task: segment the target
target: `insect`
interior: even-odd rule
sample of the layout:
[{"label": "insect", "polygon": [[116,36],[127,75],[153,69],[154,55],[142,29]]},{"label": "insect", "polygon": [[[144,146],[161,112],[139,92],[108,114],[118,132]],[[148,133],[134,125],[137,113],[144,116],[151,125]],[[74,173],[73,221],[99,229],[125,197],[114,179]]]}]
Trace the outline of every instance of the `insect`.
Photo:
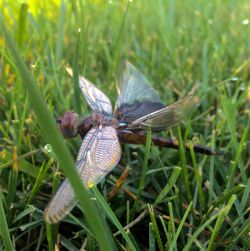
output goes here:
[{"label": "insect", "polygon": [[[107,96],[84,77],[79,77],[79,82],[80,88],[88,104],[91,108],[93,113],[82,121],[78,127],[78,115],[72,111],[68,112],[57,121],[65,138],[75,137],[78,133],[82,136],[83,140],[76,159],[76,167],[85,186],[88,188],[100,182],[119,162],[121,155],[121,147],[120,142],[126,142],[136,144],[145,144],[146,138],[146,128],[151,128],[152,132],[157,132],[171,128],[178,124],[185,116],[188,112],[198,105],[198,98],[195,96],[187,96],[168,106],[164,105],[156,91],[150,86],[146,78],[131,64],[126,62],[124,71],[120,80],[120,91],[113,113],[111,102]],[[77,201],[68,179],[65,179],[52,199],[45,210],[45,220],[49,223],[56,223],[66,216],[75,205]],[[156,145],[167,147],[178,148],[178,142],[170,140],[157,136],[152,136],[152,142]],[[216,154],[212,149],[199,145],[194,145],[195,151],[209,155]]]}]

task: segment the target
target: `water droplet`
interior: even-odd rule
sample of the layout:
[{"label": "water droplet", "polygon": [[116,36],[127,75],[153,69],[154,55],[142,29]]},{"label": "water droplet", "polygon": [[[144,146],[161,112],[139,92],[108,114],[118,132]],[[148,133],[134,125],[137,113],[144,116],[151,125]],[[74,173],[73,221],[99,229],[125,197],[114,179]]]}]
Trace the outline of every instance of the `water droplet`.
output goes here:
[{"label": "water droplet", "polygon": [[232,81],[236,82],[240,80],[239,79],[238,77],[232,77],[231,80]]},{"label": "water droplet", "polygon": [[247,25],[249,24],[249,20],[247,19],[246,19],[242,21],[242,24],[246,26]]},{"label": "water droplet", "polygon": [[46,144],[44,147],[45,150],[49,153],[51,153],[53,150],[52,146],[50,144]]},{"label": "water droplet", "polygon": [[246,87],[245,83],[241,83],[240,86],[240,90],[243,91],[247,88]]}]

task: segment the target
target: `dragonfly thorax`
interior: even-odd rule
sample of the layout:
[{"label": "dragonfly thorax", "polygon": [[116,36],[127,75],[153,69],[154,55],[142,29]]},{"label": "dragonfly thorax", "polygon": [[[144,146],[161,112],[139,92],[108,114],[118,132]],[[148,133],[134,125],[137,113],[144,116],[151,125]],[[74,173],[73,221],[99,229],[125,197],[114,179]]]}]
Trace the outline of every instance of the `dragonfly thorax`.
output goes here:
[{"label": "dragonfly thorax", "polygon": [[117,119],[109,115],[107,115],[96,111],[94,112],[93,113],[91,117],[93,122],[94,127],[95,126],[99,126],[100,125],[107,126],[111,126],[116,129],[118,128],[118,124],[119,124]]}]

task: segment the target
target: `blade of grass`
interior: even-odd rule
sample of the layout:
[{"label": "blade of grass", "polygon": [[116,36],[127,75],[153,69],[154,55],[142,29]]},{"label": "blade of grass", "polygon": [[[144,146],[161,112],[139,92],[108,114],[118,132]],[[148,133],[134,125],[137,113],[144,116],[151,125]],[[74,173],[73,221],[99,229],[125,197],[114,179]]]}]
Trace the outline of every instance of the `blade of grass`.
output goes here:
[{"label": "blade of grass", "polygon": [[[239,212],[240,216],[240,217],[232,219],[229,215],[227,218],[227,220],[230,224],[230,228],[227,228],[227,231],[223,231],[223,235],[220,235],[221,239],[222,240],[226,240],[224,239],[231,238],[232,240],[236,239],[235,236],[238,236],[239,233],[241,233],[241,235],[245,235],[240,237],[241,241],[245,242],[248,239],[250,242],[250,238],[248,236],[248,232],[242,232],[241,230],[245,228],[248,224],[249,218],[249,213],[247,210],[243,212]],[[237,199],[236,201],[235,199],[234,205],[235,207],[239,204]],[[240,224],[242,224],[241,228],[239,228]],[[233,236],[232,234],[233,231]],[[250,231],[250,228],[249,229]]]},{"label": "blade of grass", "polygon": [[100,217],[96,208],[94,204],[90,199],[87,192],[84,187],[76,170],[71,156],[64,142],[62,137],[57,130],[55,122],[52,116],[49,112],[42,99],[41,95],[37,86],[35,82],[32,78],[30,73],[24,63],[12,39],[7,31],[2,19],[2,16],[0,16],[0,22],[1,30],[3,31],[4,37],[14,59],[23,81],[22,82],[24,88],[27,92],[29,96],[31,106],[35,112],[41,124],[44,128],[47,134],[47,138],[50,142],[59,159],[59,162],[63,168],[67,176],[84,211],[88,223],[91,227],[100,246],[102,250],[111,250],[114,246],[113,241],[109,238],[110,232],[106,224]]},{"label": "blade of grass", "polygon": [[[211,194],[214,194],[214,180],[215,174],[214,176],[215,162],[215,156],[211,156],[210,158],[209,173],[209,185],[210,183],[209,196],[208,203],[212,201],[213,195]],[[212,123],[213,127],[211,138],[211,145],[212,149],[215,149],[215,137],[216,133],[215,129],[215,125],[214,124],[216,123]]]},{"label": "blade of grass", "polygon": [[148,205],[148,209],[149,213],[153,228],[154,232],[154,233],[156,236],[157,241],[159,250],[162,251],[164,251],[164,249],[162,241],[160,235],[159,228],[158,228],[154,213],[153,207],[150,205]]},{"label": "blade of grass", "polygon": [[127,3],[125,11],[122,18],[121,24],[119,28],[119,31],[116,40],[114,48],[114,52],[113,57],[112,64],[108,73],[108,77],[107,79],[109,80],[111,75],[114,71],[118,64],[120,49],[120,47],[122,39],[123,32],[128,14],[130,3],[130,1],[127,1]]},{"label": "blade of grass", "polygon": [[18,221],[25,217],[25,216],[30,215],[35,211],[36,211],[36,208],[32,206],[28,206],[28,208],[27,208],[23,211],[18,214],[13,221],[13,223]]},{"label": "blade of grass", "polygon": [[246,183],[246,188],[243,194],[242,199],[240,205],[242,210],[244,210],[247,205],[248,207],[249,202],[250,190],[250,179],[249,177],[247,184]]},{"label": "blade of grass", "polygon": [[34,185],[33,184],[32,189],[26,203],[26,206],[28,206],[31,202],[35,196],[38,192],[40,188],[42,182],[45,178],[45,176],[47,173],[47,172],[51,166],[53,162],[53,161],[51,158],[45,166],[45,162],[43,162],[43,163],[36,178]]},{"label": "blade of grass", "polygon": [[21,152],[21,148],[20,150],[22,144],[23,132],[25,121],[26,114],[28,107],[28,98],[26,95],[23,109],[23,112],[21,118],[19,130],[19,133],[17,143],[17,153],[19,156]]},{"label": "blade of grass", "polygon": [[175,250],[174,249],[177,245],[177,243],[176,243],[179,236],[183,227],[187,217],[192,207],[192,201],[187,208],[184,215],[183,216],[178,227],[176,232],[174,236],[174,238],[170,246],[169,251]]},{"label": "blade of grass", "polygon": [[81,92],[79,86],[79,69],[78,64],[80,48],[80,38],[81,30],[80,28],[77,32],[77,38],[75,50],[73,60],[73,74],[74,92],[74,107],[76,107],[76,110],[78,114],[81,114],[81,109],[80,94]]},{"label": "blade of grass", "polygon": [[241,157],[242,152],[244,148],[244,144],[245,144],[248,133],[248,128],[245,128],[243,132],[241,140],[236,151],[236,154],[234,160],[229,168],[230,172],[227,184],[226,191],[230,191],[228,190],[231,189],[234,183],[233,181],[234,179],[237,166]]},{"label": "blade of grass", "polygon": [[128,225],[130,221],[130,204],[129,199],[126,204],[126,225]]},{"label": "blade of grass", "polygon": [[43,225],[40,229],[40,232],[37,240],[36,251],[38,251],[42,249],[42,244],[44,233],[44,227]]},{"label": "blade of grass", "polygon": [[0,194],[0,223],[1,237],[3,241],[5,249],[8,251],[10,251],[14,250],[11,240],[7,223],[3,206],[3,195],[1,191]]},{"label": "blade of grass", "polygon": [[[33,155],[41,151],[38,149],[36,149],[32,151],[17,157],[17,159],[13,159],[4,163],[1,165],[0,166],[0,171],[5,168],[11,165],[16,161],[18,161],[20,165],[19,170],[35,178],[38,174],[38,169],[30,164],[30,163],[23,159],[25,158]],[[5,150],[6,158],[10,159],[12,155],[11,154],[10,152],[6,151]]]},{"label": "blade of grass", "polygon": [[205,197],[203,193],[202,184],[202,174],[199,170],[197,164],[192,144],[190,144],[190,153],[193,165],[195,177],[196,182],[198,189],[199,198],[201,207],[203,210],[205,207]]},{"label": "blade of grass", "polygon": [[149,250],[152,251],[156,250],[155,239],[155,235],[154,228],[152,222],[150,222],[149,225]]},{"label": "blade of grass", "polygon": [[[126,231],[126,232],[128,236],[131,240],[135,248],[135,250],[140,250],[140,246],[139,248],[138,243],[134,238],[129,229]],[[128,244],[126,244],[126,246],[122,249],[125,250],[130,250]]]},{"label": "blade of grass", "polygon": [[171,239],[169,234],[167,230],[166,223],[163,218],[162,216],[159,216],[161,222],[164,232],[165,236],[167,240],[167,244],[166,245],[169,243],[171,243]]},{"label": "blade of grass", "polygon": [[[236,123],[235,112],[231,112],[235,110],[235,109],[233,105],[229,99],[224,95],[221,98],[221,103],[227,122],[228,127],[231,135],[231,139],[233,143],[234,148],[234,152],[237,153],[239,146],[239,144],[236,135],[237,135],[236,128]],[[241,176],[244,183],[248,182],[247,181],[247,178],[246,173],[244,169],[243,161],[241,156],[239,156],[239,158],[238,162],[241,173]]]},{"label": "blade of grass", "polygon": [[86,64],[87,60],[88,62],[88,51],[87,47],[88,48],[87,44],[88,40],[89,24],[89,18],[86,23],[86,26],[84,30],[83,44],[82,47],[82,54],[80,54],[84,56],[82,56],[82,60],[84,63],[84,69],[83,69],[85,72]]},{"label": "blade of grass", "polygon": [[[205,41],[202,50],[202,61],[201,65],[202,77],[202,83],[201,88],[202,86],[203,93],[207,93],[206,92],[208,89],[209,70],[208,63],[208,50],[209,42],[207,41]],[[206,98],[203,102],[203,105],[207,105],[207,101]]]},{"label": "blade of grass", "polygon": [[96,200],[100,203],[101,207],[108,218],[110,219],[120,232],[126,241],[129,246],[131,250],[136,250],[136,249],[129,237],[123,228],[121,224],[106,201],[103,197],[99,191],[96,187],[93,187],[92,190],[94,194],[94,196],[98,199]]},{"label": "blade of grass", "polygon": [[182,138],[180,127],[181,126],[177,126],[178,137],[179,145],[179,151],[181,159],[181,161],[183,168],[183,175],[182,175],[184,180],[186,193],[187,195],[188,201],[190,202],[192,197],[191,194],[189,179],[188,170],[186,162],[186,158],[185,154],[184,145]]},{"label": "blade of grass", "polygon": [[62,58],[63,51],[64,33],[64,25],[65,19],[64,21],[65,13],[65,7],[64,0],[62,0],[60,5],[59,16],[57,27],[57,33],[56,48],[55,61],[56,65],[56,69],[58,69],[59,66]]},{"label": "blade of grass", "polygon": [[155,201],[154,204],[159,204],[164,199],[171,189],[175,184],[182,170],[182,168],[180,167],[174,167],[174,169],[167,183],[158,196]]},{"label": "blade of grass", "polygon": [[[11,204],[14,203],[14,198],[16,194],[16,189],[18,177],[19,165],[18,161],[17,160],[13,162],[12,168],[9,174],[8,187],[8,193],[6,197],[7,209],[8,209],[7,214],[7,219],[12,219],[13,209],[11,211]],[[17,159],[17,148],[18,147],[14,146],[13,151],[13,159]]]},{"label": "blade of grass", "polygon": [[86,247],[82,247],[81,250],[95,250],[96,246],[96,241],[91,234],[87,233],[87,238],[85,242],[84,241],[85,245],[87,241],[87,243]]},{"label": "blade of grass", "polygon": [[17,37],[17,42],[19,47],[22,47],[23,43],[23,38],[26,32],[27,15],[28,11],[28,4],[26,3],[22,3],[20,8],[18,24]]},{"label": "blade of grass", "polygon": [[217,213],[213,215],[198,228],[194,233],[191,238],[189,238],[188,242],[186,244],[183,249],[183,251],[187,251],[191,250],[192,244],[203,231],[218,217],[221,212],[222,214],[222,212],[227,210],[227,208],[224,208],[222,209]]},{"label": "blade of grass", "polygon": [[227,209],[225,210],[221,211],[218,216],[215,226],[212,232],[212,235],[209,242],[208,248],[207,250],[209,251],[214,250],[214,243],[216,236],[224,221],[225,216],[228,214],[233,204],[236,199],[236,196],[234,195],[232,195],[227,204],[225,208]]},{"label": "blade of grass", "polygon": [[[49,249],[53,250],[53,248],[56,244],[57,242],[58,228],[58,224],[51,225],[46,223],[46,235],[49,247]],[[52,193],[54,194],[59,186],[60,182],[60,172],[55,172],[53,176],[52,187]]]},{"label": "blade of grass", "polygon": [[146,143],[144,159],[143,164],[143,168],[141,174],[137,196],[133,206],[131,219],[133,219],[138,207],[139,201],[140,201],[142,192],[144,188],[145,180],[148,164],[149,155],[150,151],[151,141],[151,129],[149,128],[147,128],[146,137]]},{"label": "blade of grass", "polygon": [[214,202],[216,203],[213,203],[213,208],[217,207],[218,206],[223,203],[234,194],[238,194],[242,192],[245,188],[246,186],[242,184],[239,184],[239,185],[233,188],[227,192],[223,193],[219,198],[219,199]]},{"label": "blade of grass", "polygon": [[54,226],[51,225],[46,223],[46,236],[48,244],[49,251],[53,251],[54,249],[54,245],[55,241],[53,239],[53,232],[52,230]]},{"label": "blade of grass", "polygon": [[248,220],[246,220],[246,223],[240,228],[232,239],[232,242],[228,248],[228,250],[235,250],[234,246],[235,246],[238,240],[243,237],[244,238],[246,237],[242,235],[246,235],[248,238],[248,240],[246,239],[248,242],[248,247],[249,245],[249,239],[250,223],[249,217],[248,215]]},{"label": "blade of grass", "polygon": [[203,219],[209,218],[208,217],[209,215],[214,209],[215,208],[219,206],[224,203],[227,199],[229,199],[232,195],[241,193],[245,188],[245,185],[239,184],[239,185],[233,188],[229,191],[225,193],[224,193],[215,201],[214,201],[210,207],[207,212],[203,217]]},{"label": "blade of grass", "polygon": [[[79,250],[75,245],[74,246],[72,242],[63,236],[61,234],[60,238],[60,242],[62,245],[63,246],[67,249],[66,250],[76,251],[80,251]],[[92,249],[89,250],[94,250],[95,246],[92,246]]]},{"label": "blade of grass", "polygon": [[[168,203],[169,214],[170,218],[168,226],[169,232],[170,233],[169,236],[171,236],[172,239],[172,236],[175,236],[175,227],[174,220],[173,207],[171,202]],[[174,248],[177,249],[176,244],[174,244]],[[168,245],[170,245],[171,242],[170,241]]]}]

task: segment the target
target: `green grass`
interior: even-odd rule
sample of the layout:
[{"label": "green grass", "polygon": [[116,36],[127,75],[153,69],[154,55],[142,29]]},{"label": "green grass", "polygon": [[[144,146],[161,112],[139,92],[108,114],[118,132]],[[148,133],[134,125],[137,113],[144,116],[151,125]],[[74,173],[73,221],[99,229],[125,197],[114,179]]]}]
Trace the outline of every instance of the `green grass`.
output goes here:
[{"label": "green grass", "polygon": [[[82,246],[89,250],[144,250],[148,248],[152,250],[248,250],[250,245],[250,221],[249,217],[250,199],[250,181],[249,176],[250,154],[250,36],[249,1],[195,1],[191,0],[179,1],[85,1],[48,2],[30,1],[28,5],[13,1],[0,1],[1,26],[0,31],[0,183],[1,187],[0,206],[0,250],[53,250],[57,245],[68,250],[79,250]],[[123,60],[128,60],[144,73],[160,95],[164,103],[168,104],[191,92],[200,97],[201,104],[187,121],[161,135],[178,139],[182,145],[187,141],[204,144],[224,153],[220,156],[207,157],[192,152],[186,152],[182,146],[179,151],[158,148],[147,142],[147,146],[124,145],[121,162],[114,170],[90,195],[97,200],[91,200],[83,188],[71,167],[80,145],[80,137],[64,142],[56,130],[52,120],[66,111],[74,109],[83,118],[91,112],[78,90],[75,77],[80,73],[97,85],[115,104],[118,72]],[[63,172],[69,178],[76,190],[80,202],[70,215],[57,225],[50,226],[44,222],[43,211],[52,195],[63,178]],[[108,195],[127,166],[129,174],[116,196],[109,200]],[[66,66],[72,66],[74,75],[72,79],[66,72]],[[54,152],[50,153],[43,148],[50,143]],[[7,27],[4,33],[2,22]],[[15,46],[11,42],[11,37],[15,42]]]}]

